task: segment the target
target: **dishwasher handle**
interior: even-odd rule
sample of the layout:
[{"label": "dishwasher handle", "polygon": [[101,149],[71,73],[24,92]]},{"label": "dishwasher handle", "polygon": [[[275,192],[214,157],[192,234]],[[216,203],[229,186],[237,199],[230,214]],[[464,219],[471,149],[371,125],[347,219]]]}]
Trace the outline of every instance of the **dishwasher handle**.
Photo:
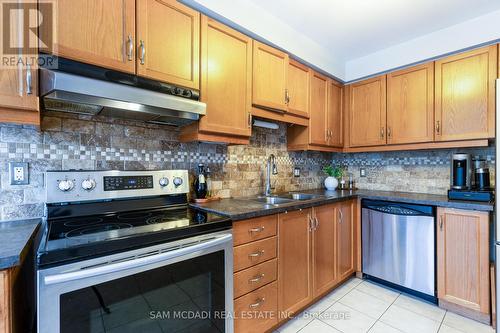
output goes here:
[{"label": "dishwasher handle", "polygon": [[361,208],[364,208],[392,215],[405,216],[427,216],[434,217],[434,210],[432,206],[428,206],[408,204],[402,203],[390,202],[376,201],[372,201],[364,200]]}]

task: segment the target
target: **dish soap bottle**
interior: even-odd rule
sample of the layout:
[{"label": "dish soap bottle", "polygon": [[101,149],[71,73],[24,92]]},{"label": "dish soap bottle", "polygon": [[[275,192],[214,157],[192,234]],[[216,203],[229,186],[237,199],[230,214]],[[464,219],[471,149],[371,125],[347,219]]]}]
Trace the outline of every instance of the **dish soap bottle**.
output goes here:
[{"label": "dish soap bottle", "polygon": [[207,192],[207,186],[204,168],[204,164],[199,164],[198,167],[198,173],[195,180],[193,184],[195,194],[197,199],[202,199],[206,198]]}]

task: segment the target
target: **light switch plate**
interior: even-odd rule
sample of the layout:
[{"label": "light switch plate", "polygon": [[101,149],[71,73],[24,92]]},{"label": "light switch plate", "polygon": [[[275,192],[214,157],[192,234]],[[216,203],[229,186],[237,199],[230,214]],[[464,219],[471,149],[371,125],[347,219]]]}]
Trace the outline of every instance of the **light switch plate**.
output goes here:
[{"label": "light switch plate", "polygon": [[9,162],[9,168],[10,184],[13,185],[28,185],[29,183],[28,163],[26,162]]},{"label": "light switch plate", "polygon": [[296,167],[295,166],[293,173],[294,177],[300,177],[300,168]]}]

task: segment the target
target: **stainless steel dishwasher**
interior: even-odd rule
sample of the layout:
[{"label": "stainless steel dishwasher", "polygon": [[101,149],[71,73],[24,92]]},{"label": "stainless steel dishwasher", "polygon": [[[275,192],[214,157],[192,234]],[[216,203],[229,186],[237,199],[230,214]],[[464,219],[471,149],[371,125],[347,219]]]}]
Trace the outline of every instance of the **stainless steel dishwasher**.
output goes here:
[{"label": "stainless steel dishwasher", "polygon": [[381,201],[363,200],[362,205],[362,271],[366,277],[424,298],[436,303],[435,260],[435,220],[434,207],[428,206],[416,205]]}]

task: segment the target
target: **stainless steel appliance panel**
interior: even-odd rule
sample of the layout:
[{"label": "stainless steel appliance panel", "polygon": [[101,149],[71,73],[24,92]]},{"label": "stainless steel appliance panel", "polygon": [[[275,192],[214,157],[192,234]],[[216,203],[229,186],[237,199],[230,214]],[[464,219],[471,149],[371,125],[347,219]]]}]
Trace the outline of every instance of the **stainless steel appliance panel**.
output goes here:
[{"label": "stainless steel appliance panel", "polygon": [[435,243],[434,218],[426,216],[411,216],[395,215],[369,209],[370,208],[362,208],[362,257],[363,273],[399,285],[433,296],[435,292]]}]

